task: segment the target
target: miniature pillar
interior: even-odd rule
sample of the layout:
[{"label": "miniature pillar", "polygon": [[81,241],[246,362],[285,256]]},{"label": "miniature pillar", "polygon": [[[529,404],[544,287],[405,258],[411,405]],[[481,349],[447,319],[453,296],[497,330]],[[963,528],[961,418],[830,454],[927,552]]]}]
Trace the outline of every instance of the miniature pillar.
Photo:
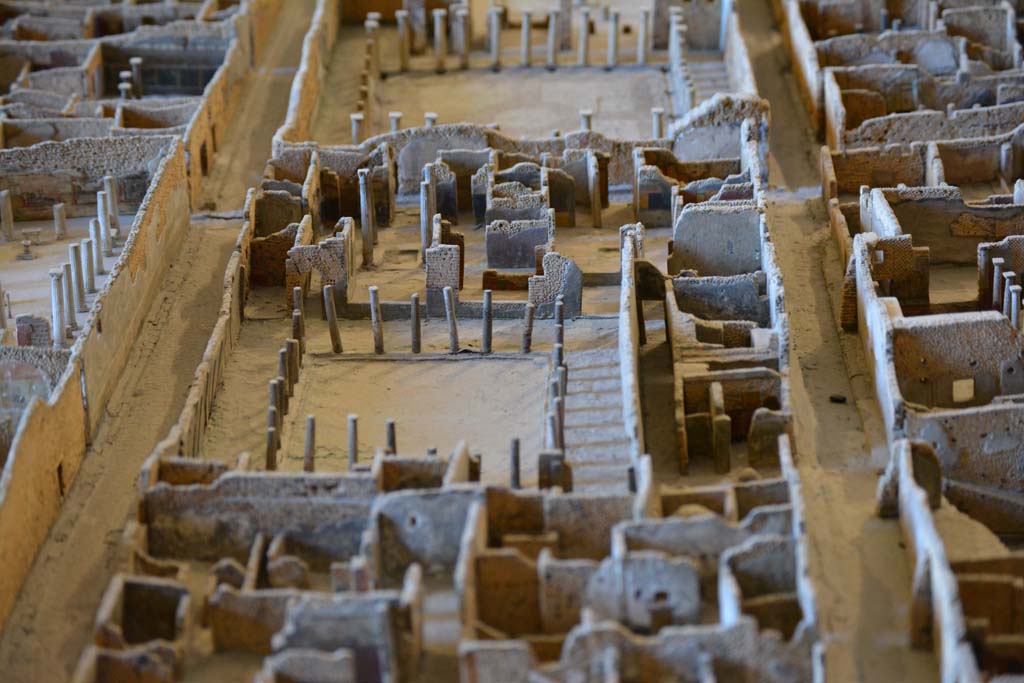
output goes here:
[{"label": "miniature pillar", "polygon": [[526,67],[531,66],[532,60],[531,29],[532,29],[530,11],[528,10],[522,10],[521,29],[521,66]]},{"label": "miniature pillar", "polygon": [[99,220],[101,231],[101,237],[103,244],[103,252],[104,256],[113,256],[113,241],[109,211],[108,206],[108,194],[104,191],[97,191],[97,219]]},{"label": "miniature pillar", "polygon": [[491,70],[498,71],[501,67],[501,47],[500,43],[501,29],[501,17],[502,9],[498,7],[491,7],[488,11],[488,15],[490,38]]},{"label": "miniature pillar", "polygon": [[7,241],[15,241],[14,228],[14,220],[11,194],[10,190],[0,190],[0,230]]},{"label": "miniature pillar", "polygon": [[131,83],[122,81],[117,86],[120,93],[120,97],[123,101],[129,99],[129,94],[132,88]]},{"label": "miniature pillar", "polygon": [[424,115],[425,123],[425,127],[432,127],[437,124],[438,114],[434,112],[425,112]]},{"label": "miniature pillar", "polygon": [[581,131],[591,131],[592,129],[593,110],[585,109],[579,111]]},{"label": "miniature pillar", "polygon": [[307,414],[304,450],[303,468],[304,472],[315,472],[315,417]]},{"label": "miniature pillar", "polygon": [[369,179],[369,169],[358,169],[360,208],[360,222],[362,241],[362,263],[364,267],[372,266],[374,258],[374,234]]},{"label": "miniature pillar", "polygon": [[407,10],[397,10],[395,14],[398,30],[399,64],[399,69],[403,72],[409,70],[410,38],[409,13]]},{"label": "miniature pillar", "polygon": [[1018,283],[1017,274],[1013,272],[1007,272],[1003,274],[1003,316],[1010,317],[1011,304],[1010,293],[1010,288]]},{"label": "miniature pillar", "polygon": [[483,324],[481,351],[484,355],[492,352],[492,328],[493,324],[492,307],[492,291],[488,289],[483,292],[482,326]]},{"label": "miniature pillar", "polygon": [[282,416],[279,390],[276,378],[271,380],[270,380],[268,385],[269,391],[269,403],[270,407],[275,409],[278,420],[278,425],[280,425],[281,416]]},{"label": "miniature pillar", "polygon": [[661,139],[664,135],[664,125],[663,127],[665,109],[660,107],[651,108],[652,126],[652,137],[655,139]]},{"label": "miniature pillar", "polygon": [[560,11],[556,8],[552,8],[549,13],[547,37],[547,68],[552,71],[557,68],[559,39],[558,31],[559,27],[559,19]]},{"label": "miniature pillar", "polygon": [[396,132],[401,129],[402,113],[393,111],[389,112],[390,128],[391,132]]},{"label": "miniature pillar", "polygon": [[333,353],[342,353],[343,349],[338,324],[334,296],[333,285],[325,285],[322,292],[324,309],[326,314],[330,335]]},{"label": "miniature pillar", "polygon": [[411,347],[412,353],[417,354],[421,352],[421,329],[419,303],[419,297],[418,293],[412,293],[410,303]]},{"label": "miniature pillar", "polygon": [[129,63],[131,68],[132,78],[132,84],[135,97],[139,98],[143,98],[143,87],[142,70],[143,58],[136,56],[129,59]]},{"label": "miniature pillar", "polygon": [[63,347],[65,334],[64,315],[63,310],[63,270],[59,268],[49,270],[49,274],[51,278],[51,296],[52,340],[54,348],[59,348]]},{"label": "miniature pillar", "polygon": [[370,307],[374,350],[376,354],[384,354],[384,347],[382,323],[382,311],[379,299],[379,291],[377,286],[369,286]]},{"label": "miniature pillar", "polygon": [[285,388],[289,397],[294,395],[294,383],[296,378],[291,371],[291,357],[287,345],[278,351],[278,375],[285,379]]},{"label": "miniature pillar", "polygon": [[512,438],[510,446],[510,488],[517,489],[521,488],[520,473],[520,440],[517,438]]},{"label": "miniature pillar", "polygon": [[[277,458],[278,434],[275,426],[268,426],[266,436],[266,442],[265,461],[264,466],[266,471],[276,471],[277,467]],[[270,410],[275,410],[272,406]]]},{"label": "miniature pillar", "polygon": [[456,11],[457,23],[459,30],[459,41],[458,45],[459,55],[459,68],[464,70],[469,68],[470,64],[470,54],[471,32],[469,11],[467,7],[459,7]]},{"label": "miniature pillar", "polygon": [[57,203],[53,205],[53,216],[55,239],[60,240],[65,238],[67,234],[67,223],[65,205],[62,203]]},{"label": "miniature pillar", "polygon": [[360,144],[362,137],[362,128],[364,120],[364,114],[357,112],[350,114],[352,144],[356,145]]},{"label": "miniature pillar", "polygon": [[1002,278],[1002,270],[1004,262],[1003,258],[993,258],[991,262],[993,278],[992,283],[992,307],[996,310],[1001,310],[1002,288],[1003,279]]},{"label": "miniature pillar", "polygon": [[289,363],[289,372],[294,383],[298,383],[301,364],[301,360],[300,348],[298,340],[294,338],[287,338],[285,342]]},{"label": "miniature pillar", "polygon": [[96,292],[95,277],[94,251],[93,244],[91,239],[83,239],[80,244],[84,267],[85,283],[85,289],[87,293],[91,294]]},{"label": "miniature pillar", "polygon": [[608,37],[607,62],[606,69],[611,69],[617,66],[618,52],[619,12],[613,9],[609,14]]},{"label": "miniature pillar", "polygon": [[282,417],[288,413],[290,404],[289,397],[285,387],[285,379],[279,376],[275,378],[274,382],[276,389],[278,404],[278,412]]},{"label": "miniature pillar", "polygon": [[647,56],[649,45],[648,33],[650,13],[649,9],[641,9],[637,37],[637,55],[636,59],[638,64],[643,65],[647,64]]},{"label": "miniature pillar", "polygon": [[386,445],[387,453],[393,455],[397,455],[396,425],[395,419],[387,419],[385,424],[386,430]]},{"label": "miniature pillar", "polygon": [[553,360],[552,365],[557,368],[564,363],[564,346],[560,343],[554,343],[552,353]]},{"label": "miniature pillar", "polygon": [[69,330],[74,331],[78,329],[78,326],[75,312],[76,308],[75,297],[73,289],[71,266],[68,262],[62,265],[63,273],[63,307],[66,325]]},{"label": "miniature pillar", "polygon": [[528,302],[525,307],[521,347],[521,353],[530,353],[532,344],[532,333],[535,310],[535,304]]},{"label": "miniature pillar", "polygon": [[553,411],[547,413],[546,420],[546,441],[548,449],[556,450],[560,450],[558,443],[558,437],[557,416]]},{"label": "miniature pillar", "polygon": [[440,73],[445,73],[445,58],[448,49],[447,44],[447,9],[434,9],[432,12],[434,23],[434,40],[435,62],[435,72]]},{"label": "miniature pillar", "polygon": [[300,354],[304,354],[306,350],[306,345],[304,329],[304,322],[302,314],[298,309],[294,309],[292,313],[292,334],[293,338],[297,339],[299,344]]},{"label": "miniature pillar", "polygon": [[455,306],[454,293],[451,286],[446,286],[443,291],[449,335],[450,353],[455,355],[459,350],[459,344]]},{"label": "miniature pillar", "polygon": [[89,219],[90,238],[92,243],[93,256],[96,274],[102,275],[106,273],[103,257],[102,233],[99,219]]},{"label": "miniature pillar", "polygon": [[1015,284],[1010,287],[1011,308],[1010,306],[1010,320],[1014,329],[1020,329],[1020,319],[1021,297],[1022,288],[1020,284]]},{"label": "miniature pillar", "polygon": [[554,321],[556,325],[564,325],[564,297],[561,295],[557,295],[554,307]]},{"label": "miniature pillar", "polygon": [[72,275],[72,286],[76,310],[83,313],[89,311],[86,305],[84,269],[82,262],[81,244],[73,243],[68,245],[69,262]]},{"label": "miniature pillar", "polygon": [[109,221],[112,231],[112,235],[117,238],[120,234],[120,197],[118,187],[113,177],[108,175],[104,177],[103,182],[104,192],[106,193],[107,209],[109,217]]},{"label": "miniature pillar", "polygon": [[348,414],[348,461],[349,471],[352,471],[356,466],[358,458],[358,417],[354,414]]},{"label": "miniature pillar", "polygon": [[432,222],[432,214],[430,210],[430,190],[431,184],[427,181],[422,181],[420,185],[420,226],[421,258],[425,263],[426,252],[431,240]]},{"label": "miniature pillar", "polygon": [[578,51],[577,62],[578,66],[589,66],[589,31],[590,27],[589,12],[589,8],[584,6],[579,8],[580,26],[579,24],[577,43]]},{"label": "miniature pillar", "polygon": [[553,410],[557,417],[557,430],[558,444],[560,449],[565,449],[564,430],[564,409],[565,401],[563,396],[557,396],[554,400],[554,406]]},{"label": "miniature pillar", "polygon": [[567,368],[564,364],[557,367],[557,376],[559,388],[559,394],[564,397],[567,396]]}]

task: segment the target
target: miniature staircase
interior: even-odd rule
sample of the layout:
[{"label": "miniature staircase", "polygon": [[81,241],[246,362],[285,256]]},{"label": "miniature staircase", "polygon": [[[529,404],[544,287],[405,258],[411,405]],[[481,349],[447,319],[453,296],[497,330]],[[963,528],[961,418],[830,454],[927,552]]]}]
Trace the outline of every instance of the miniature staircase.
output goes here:
[{"label": "miniature staircase", "polygon": [[724,61],[715,60],[713,61],[689,61],[687,65],[696,91],[696,100],[694,106],[713,96],[717,92],[730,92],[729,79]]},{"label": "miniature staircase", "polygon": [[569,370],[565,414],[566,460],[572,469],[573,491],[624,494],[629,492],[628,469],[630,465],[629,453],[630,445],[623,422],[621,377],[617,350],[613,348],[574,352],[567,357]]}]

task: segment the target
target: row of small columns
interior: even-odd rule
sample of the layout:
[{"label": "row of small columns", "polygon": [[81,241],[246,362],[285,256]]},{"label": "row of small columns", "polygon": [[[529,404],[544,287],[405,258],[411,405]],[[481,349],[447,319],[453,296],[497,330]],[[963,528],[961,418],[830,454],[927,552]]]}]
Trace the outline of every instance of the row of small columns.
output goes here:
[{"label": "row of small columns", "polygon": [[[385,353],[383,318],[383,313],[378,286],[369,286],[368,291],[374,353],[380,355]],[[323,291],[323,303],[334,353],[343,353],[343,345],[331,285],[325,285]],[[443,292],[449,340],[449,353],[456,354],[461,350],[455,304],[454,289],[445,286]],[[481,353],[490,354],[493,350],[493,298],[491,290],[483,290]],[[412,354],[420,354],[422,337],[419,294],[413,293],[410,298],[410,337]],[[526,303],[520,349],[522,353],[529,353],[532,345],[532,331],[535,314],[535,304]],[[297,304],[293,313],[293,337],[303,352],[305,347],[305,334],[304,315]],[[292,361],[287,367],[298,368]],[[295,297],[301,297],[301,289],[296,288],[299,293]]]},{"label": "row of small columns", "polygon": [[992,258],[992,306],[994,310],[1001,311],[1003,315],[1009,318],[1014,329],[1020,329],[1021,323],[1020,315],[1022,296],[1022,288],[1018,274],[1012,271],[1005,270],[1006,266],[1004,258]]},{"label": "row of small columns", "polygon": [[549,408],[545,417],[545,433],[546,447],[551,450],[565,451],[565,406],[567,398],[567,381],[568,373],[564,349],[564,300],[560,295],[555,302],[554,313],[555,331],[552,355],[552,373],[549,384]]},{"label": "row of small columns", "polygon": [[[447,70],[446,58],[448,53],[448,9],[433,9],[432,14],[434,25],[434,43],[435,71],[442,74]],[[454,37],[460,70],[469,68],[470,35],[469,10],[463,5],[455,5],[451,10],[455,12],[458,35]],[[398,30],[399,68],[401,72],[409,71],[412,36],[409,11],[399,9],[395,14]],[[492,7],[488,11],[491,69],[501,69],[501,50],[500,39],[504,7]],[[547,48],[546,64],[549,69],[557,69],[560,38],[561,9],[553,8],[548,13]],[[580,25],[577,44],[577,65],[589,66],[589,41],[590,7],[579,7]],[[619,24],[620,14],[616,9],[608,13],[609,20],[607,54],[607,67],[612,68],[619,65]],[[532,12],[525,8],[522,12],[520,55],[520,65],[527,67],[532,66]],[[638,29],[636,63],[642,65],[648,63],[650,11],[643,8]],[[379,26],[379,13],[369,13],[366,24],[368,35],[376,41],[376,32]],[[377,15],[377,19],[370,19],[371,14]]]},{"label": "row of small columns", "polygon": [[[355,112],[350,114],[351,134],[353,144],[360,144],[364,138],[365,113],[361,112]],[[401,129],[403,114],[402,112],[393,111],[388,113],[390,124],[390,132],[396,132]],[[436,125],[439,118],[437,112],[424,112],[424,123],[425,127],[432,127]]]},{"label": "row of small columns", "polygon": [[[560,9],[554,8],[548,11],[546,66],[552,71],[560,65],[558,60],[561,13]],[[496,70],[501,68],[501,49],[500,38],[504,8],[492,7],[488,12],[491,69]],[[577,66],[590,66],[589,46],[590,8],[581,6],[578,11],[580,16],[577,45]],[[610,10],[609,16],[606,68],[613,68],[619,65],[619,23],[620,13],[616,10]],[[522,13],[520,47],[520,65],[524,67],[532,67],[532,27],[530,10],[524,9]],[[650,11],[643,8],[638,29],[636,64],[647,64],[649,49],[649,37]]]},{"label": "row of small columns", "polygon": [[[93,294],[97,292],[95,276],[105,274],[104,256],[112,256],[115,240],[113,222],[118,220],[115,188],[112,178],[104,178],[105,190],[97,192],[97,206],[98,218],[90,220],[90,237],[68,245],[69,260],[57,268],[51,269],[48,274],[51,278],[51,335],[54,348],[62,348],[68,335],[79,329],[76,313],[87,313],[86,294]],[[66,238],[67,233],[66,207],[62,202],[53,206],[54,231],[58,240]]]}]

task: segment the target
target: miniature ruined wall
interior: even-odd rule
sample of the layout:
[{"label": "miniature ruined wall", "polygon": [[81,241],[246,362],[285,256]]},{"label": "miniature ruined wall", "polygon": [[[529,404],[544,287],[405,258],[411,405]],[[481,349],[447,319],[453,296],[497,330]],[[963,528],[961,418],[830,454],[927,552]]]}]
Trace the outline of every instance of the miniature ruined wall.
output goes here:
[{"label": "miniature ruined wall", "polygon": [[59,384],[47,400],[34,398],[22,417],[0,478],[0,532],[4,541],[0,555],[0,628],[9,615],[22,582],[34,560],[37,549],[46,537],[85,454],[88,433],[82,394],[82,362],[74,357],[66,368]]},{"label": "miniature ruined wall", "polygon": [[641,324],[639,307],[642,303],[637,290],[636,279],[636,264],[641,236],[633,231],[642,231],[642,226],[626,226],[623,230],[618,332],[618,347],[622,394],[623,418],[626,433],[630,441],[630,463],[636,465],[640,456],[645,453],[639,380],[640,328]]},{"label": "miniature ruined wall", "polygon": [[956,578],[949,564],[943,539],[936,526],[929,502],[929,495],[915,479],[911,457],[911,443],[902,439],[892,443],[892,456],[898,475],[898,502],[899,518],[909,557],[914,564],[914,581],[911,610],[911,629],[914,646],[926,646],[930,643],[939,660],[942,682],[970,682],[982,680],[968,638],[967,625],[963,612]]},{"label": "miniature ruined wall", "polygon": [[128,358],[142,324],[161,285],[168,266],[176,258],[190,223],[190,204],[183,146],[179,140],[163,159],[154,175],[154,179],[136,215],[123,250],[93,308],[82,334],[72,350],[81,355],[84,368],[86,400],[88,407],[89,433],[93,434],[98,426],[107,403]]},{"label": "miniature ruined wall", "polygon": [[122,205],[127,211],[141,203],[149,188],[156,161],[173,149],[173,138],[168,135],[106,138],[82,138],[56,142],[45,142],[29,147],[0,150],[0,189],[10,189],[16,220],[52,219],[52,204],[64,202],[68,217],[95,216],[96,192],[102,189],[104,176],[111,175],[117,179]]},{"label": "miniature ruined wall", "polygon": [[104,137],[108,136],[114,123],[113,119],[71,118],[60,118],[56,119],[2,119],[3,132],[0,136],[4,148],[25,147],[44,141],[61,141],[81,137]]}]

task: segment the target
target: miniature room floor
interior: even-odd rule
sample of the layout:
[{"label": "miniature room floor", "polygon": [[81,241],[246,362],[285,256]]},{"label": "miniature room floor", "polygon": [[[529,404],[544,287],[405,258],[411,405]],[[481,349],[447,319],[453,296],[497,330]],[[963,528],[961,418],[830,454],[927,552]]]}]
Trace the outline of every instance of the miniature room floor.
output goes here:
[{"label": "miniature room floor", "polygon": [[[532,67],[521,66],[518,28],[505,30],[502,35],[502,71],[491,72],[489,53],[478,50],[472,54],[469,71],[457,71],[457,55],[448,55],[446,75],[435,74],[433,50],[412,58],[410,73],[398,73],[397,37],[393,28],[382,32],[381,59],[387,77],[378,83],[364,126],[364,138],[389,130],[389,111],[403,112],[405,126],[421,121],[425,111],[439,114],[439,123],[467,122],[481,124],[499,123],[502,131],[514,137],[546,137],[553,133],[579,130],[579,109],[591,109],[594,113],[594,130],[615,138],[645,138],[651,134],[649,109],[662,106],[669,117],[686,113],[673,111],[667,75],[663,72],[665,52],[651,56],[649,65],[635,65],[635,37],[626,34],[620,44],[618,68],[606,70],[607,37],[600,28],[590,39],[590,67],[576,67],[576,51],[559,53],[560,68],[552,72],[546,69],[546,30],[533,29]],[[361,27],[342,27],[328,70],[328,74],[311,137],[322,145],[352,144],[349,114],[356,111],[361,71],[351,65],[362,64],[366,34]],[[698,100],[711,96],[717,90],[728,91],[728,81],[721,54],[690,54]]]}]

